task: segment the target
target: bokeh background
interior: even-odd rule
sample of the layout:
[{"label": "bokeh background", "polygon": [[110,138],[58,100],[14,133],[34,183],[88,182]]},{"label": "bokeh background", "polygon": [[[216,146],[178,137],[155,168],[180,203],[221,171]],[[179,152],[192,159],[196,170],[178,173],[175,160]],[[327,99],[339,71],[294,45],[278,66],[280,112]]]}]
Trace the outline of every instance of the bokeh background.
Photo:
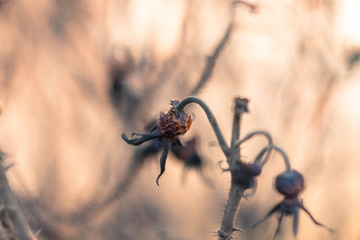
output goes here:
[{"label": "bokeh background", "polygon": [[[170,154],[165,174],[161,178],[159,187],[154,183],[159,171],[159,155],[150,157],[121,190],[115,189],[129,171],[136,148],[125,143],[121,138],[121,133],[144,132],[147,124],[169,108],[169,100],[180,99],[188,95],[199,80],[208,56],[222,37],[229,22],[231,1],[221,0],[104,0],[100,1],[42,0],[31,1],[9,0],[0,2],[0,102],[2,111],[0,121],[0,147],[7,155],[6,163],[16,163],[7,173],[11,183],[20,200],[34,230],[40,230],[39,239],[65,240],[88,239],[150,239],[182,240],[215,239],[214,233],[219,227],[231,177],[217,168],[217,162],[225,160],[204,114],[195,106],[189,108],[195,117],[191,131],[183,137],[184,141],[197,136],[198,150],[204,162],[203,175],[191,168],[185,177],[183,165]],[[255,13],[240,5],[236,6],[234,24],[230,40],[218,59],[212,76],[198,95],[211,107],[226,138],[230,138],[233,102],[235,95],[250,98],[250,113],[243,117],[242,135],[256,129],[266,129],[290,156],[292,167],[303,173],[306,179],[306,188],[302,196],[305,205],[319,221],[337,230],[334,235],[315,225],[301,212],[298,239],[331,239],[360,240],[360,215],[360,58],[360,0],[265,0],[255,2],[258,7]],[[282,197],[273,190],[273,178],[285,168],[280,157],[275,153],[258,180],[258,188],[254,197],[242,202],[237,224],[247,232],[235,234],[237,239],[272,239],[277,223],[275,215],[255,230],[251,229],[252,223],[264,216]],[[251,161],[266,141],[260,138],[244,144],[242,154],[245,161]],[[291,231],[291,218],[286,218],[279,239],[293,239]],[[116,199],[99,210],[94,203],[120,190]],[[95,213],[87,214],[93,207],[97,209]]]}]

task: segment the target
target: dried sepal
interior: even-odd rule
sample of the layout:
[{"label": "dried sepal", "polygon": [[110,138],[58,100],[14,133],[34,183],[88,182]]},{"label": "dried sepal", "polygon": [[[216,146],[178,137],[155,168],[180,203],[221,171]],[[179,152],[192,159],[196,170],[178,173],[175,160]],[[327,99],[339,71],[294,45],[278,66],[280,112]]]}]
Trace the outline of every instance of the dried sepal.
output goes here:
[{"label": "dried sepal", "polygon": [[303,206],[302,201],[300,207],[300,208],[305,211],[314,223],[315,224],[317,225],[325,228],[329,231],[333,233],[336,232],[335,230],[321,223],[320,223],[316,220],[315,219],[309,211]]},{"label": "dried sepal", "polygon": [[281,203],[280,203],[276,205],[267,213],[267,215],[265,217],[260,220],[256,222],[252,225],[252,228],[255,228],[266,220],[270,217],[276,212],[278,211]]},{"label": "dried sepal", "polygon": [[273,207],[270,211],[264,218],[252,225],[253,229],[254,228],[258,226],[258,225],[266,220],[275,213],[278,212],[279,214],[278,225],[273,238],[275,240],[280,230],[283,216],[287,216],[288,215],[293,217],[293,232],[294,236],[296,236],[298,231],[299,217],[299,210],[301,209],[305,211],[316,225],[321,226],[325,228],[331,232],[335,232],[334,230],[316,221],[309,211],[304,207],[302,201],[298,199],[300,198],[294,197],[296,198],[283,198],[285,199]]},{"label": "dried sepal", "polygon": [[165,169],[166,161],[168,153],[168,142],[166,141],[164,141],[163,152],[160,159],[160,174],[158,176],[156,180],[156,183],[159,187],[159,180],[163,173],[164,173]]},{"label": "dried sepal", "polygon": [[157,131],[153,131],[146,134],[132,134],[132,136],[137,135],[141,137],[129,139],[125,133],[124,133],[121,135],[124,141],[129,144],[135,146],[137,146],[143,144],[143,143],[148,141],[154,139],[161,137],[161,133]]}]

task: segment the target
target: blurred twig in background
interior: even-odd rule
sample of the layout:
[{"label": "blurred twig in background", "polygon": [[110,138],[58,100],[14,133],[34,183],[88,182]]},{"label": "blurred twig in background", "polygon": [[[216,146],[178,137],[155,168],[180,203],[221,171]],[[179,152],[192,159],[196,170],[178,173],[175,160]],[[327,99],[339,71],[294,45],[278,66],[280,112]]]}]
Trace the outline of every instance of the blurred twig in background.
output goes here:
[{"label": "blurred twig in background", "polygon": [[4,153],[0,151],[0,221],[1,229],[0,234],[2,235],[2,239],[6,239],[13,240],[17,239],[22,240],[35,240],[35,237],[20,206],[9,184],[6,174],[6,169],[7,169],[4,165]]},{"label": "blurred twig in background", "polygon": [[[226,196],[226,189],[218,187],[230,183],[227,176],[212,172],[207,176],[217,189],[211,190],[190,173],[186,178],[192,182],[179,190],[172,184],[179,179],[184,162],[169,161],[172,172],[159,190],[154,185],[154,164],[146,164],[152,157],[141,160],[146,149],[131,151],[122,141],[120,132],[139,130],[158,115],[159,109],[166,109],[165,103],[185,96],[202,83],[201,97],[212,106],[224,130],[233,117],[225,103],[236,94],[252,98],[251,115],[243,122],[247,129],[260,127],[269,130],[276,137],[276,141],[290,151],[295,165],[305,169],[306,177],[310,181],[305,194],[316,192],[316,198],[308,198],[307,203],[320,219],[328,218],[328,224],[337,228],[341,239],[358,239],[358,226],[351,220],[359,218],[357,203],[360,196],[354,189],[359,179],[356,171],[360,166],[356,158],[358,154],[360,112],[354,103],[359,102],[358,25],[359,4],[353,1],[286,1],[259,1],[262,10],[257,15],[241,14],[242,8],[229,19],[229,2],[223,1],[144,0],[94,1],[38,1],[8,1],[0,5],[0,100],[3,110],[0,126],[0,145],[18,164],[7,173],[10,182],[24,206],[31,225],[43,230],[39,237],[53,240],[102,239],[190,239],[204,239],[203,233],[216,229],[222,212],[218,208]],[[236,225],[249,230],[253,222],[267,211],[269,199],[273,198],[272,193],[262,190],[253,197],[256,207],[250,203],[241,213]],[[224,156],[208,147],[206,139],[214,138],[203,125],[203,117],[200,113],[196,119],[197,153],[201,160],[210,159],[214,163]],[[322,239],[330,237],[310,227],[299,233],[298,239]],[[263,239],[265,234],[270,238],[274,233],[257,230],[240,234],[247,239]],[[270,171],[258,179],[259,186],[266,186],[274,174]],[[257,151],[257,144],[242,148],[243,157]],[[103,209],[98,205],[108,198],[110,203]],[[190,135],[184,142],[189,143],[194,136]],[[298,223],[305,226],[309,223],[305,220]],[[230,29],[227,20],[234,23]],[[204,62],[204,55],[211,54]],[[169,158],[177,158],[171,152]]]}]

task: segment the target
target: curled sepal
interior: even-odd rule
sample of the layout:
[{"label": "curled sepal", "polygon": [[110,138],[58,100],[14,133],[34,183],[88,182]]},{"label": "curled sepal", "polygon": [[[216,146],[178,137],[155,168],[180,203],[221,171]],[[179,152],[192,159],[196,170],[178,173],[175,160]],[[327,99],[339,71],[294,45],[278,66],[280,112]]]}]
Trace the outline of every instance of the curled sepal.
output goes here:
[{"label": "curled sepal", "polygon": [[278,225],[275,232],[273,239],[273,240],[277,240],[276,239],[280,231],[281,225],[283,220],[284,214],[284,213],[285,212],[281,211],[279,216],[278,219]]},{"label": "curled sepal", "polygon": [[280,213],[279,214],[279,220],[277,228],[274,235],[275,240],[280,230],[281,225],[283,216],[288,215],[292,216],[293,218],[293,232],[294,236],[296,236],[298,231],[299,219],[299,210],[301,209],[305,211],[316,225],[321,226],[325,228],[331,232],[335,232],[334,230],[320,223],[314,219],[314,218],[307,209],[303,206],[302,201],[298,200],[300,199],[296,197],[294,198],[286,198],[281,202],[271,209],[271,210],[264,218],[257,222],[251,227],[256,228],[259,224],[263,222],[276,212]]},{"label": "curled sepal", "polygon": [[159,180],[163,173],[164,173],[165,169],[166,161],[168,153],[168,147],[169,143],[166,141],[164,141],[163,150],[163,152],[160,159],[160,170],[161,170],[159,175],[158,176],[156,180],[156,183],[159,187]]},{"label": "curled sepal", "polygon": [[254,184],[251,189],[243,194],[243,198],[246,200],[249,200],[249,198],[254,196],[256,192],[257,188],[257,181],[254,181]]},{"label": "curled sepal", "polygon": [[255,228],[266,220],[270,217],[276,212],[280,209],[280,207],[281,203],[280,203],[276,205],[267,213],[267,215],[265,217],[257,222],[255,222],[252,226],[252,228]]},{"label": "curled sepal", "polygon": [[293,208],[291,209],[291,213],[293,216],[293,235],[296,236],[298,231],[299,219],[299,208]]},{"label": "curled sepal", "polygon": [[332,233],[336,232],[335,230],[327,226],[322,224],[323,223],[320,223],[316,220],[315,219],[309,211],[303,206],[302,202],[301,201],[300,208],[306,212],[313,222],[317,225],[325,228]]},{"label": "curled sepal", "polygon": [[156,138],[160,138],[161,136],[161,135],[158,131],[154,131],[146,134],[134,134],[132,135],[137,135],[141,137],[129,139],[125,133],[124,133],[121,135],[124,141],[129,144],[132,145],[137,146],[142,144],[143,143]]},{"label": "curled sepal", "polygon": [[225,161],[221,160],[218,162],[218,166],[223,172],[230,171],[230,168],[224,168],[222,165],[222,163]]}]

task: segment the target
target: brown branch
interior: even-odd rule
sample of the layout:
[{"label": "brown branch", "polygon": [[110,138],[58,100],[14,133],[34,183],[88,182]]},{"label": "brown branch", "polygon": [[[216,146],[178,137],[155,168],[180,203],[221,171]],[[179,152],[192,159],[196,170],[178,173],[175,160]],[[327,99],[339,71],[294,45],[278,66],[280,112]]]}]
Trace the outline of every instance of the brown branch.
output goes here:
[{"label": "brown branch", "polygon": [[17,200],[12,191],[7,178],[6,173],[5,167],[3,165],[3,153],[0,153],[0,202],[4,205],[4,209],[7,213],[13,225],[15,231],[19,240],[35,240],[35,237],[25,217]]},{"label": "brown branch", "polygon": [[203,70],[200,78],[197,84],[190,94],[188,95],[197,95],[204,86],[206,83],[210,78],[212,74],[217,60],[220,54],[229,40],[232,32],[234,20],[234,15],[235,5],[239,3],[249,7],[250,9],[254,11],[257,7],[255,4],[249,3],[245,1],[234,1],[231,6],[230,13],[230,21],[225,31],[223,36],[219,42],[216,46],[212,54],[213,55],[208,56],[207,59],[206,64]]},{"label": "brown branch", "polygon": [[209,56],[207,58],[206,64],[203,70],[200,78],[199,81],[195,87],[189,95],[197,95],[204,86],[206,83],[210,78],[214,69],[216,62],[221,52],[224,48],[225,44],[229,41],[232,30],[234,20],[234,16],[235,15],[231,14],[231,18],[227,28],[222,38],[215,48],[214,52]]}]

